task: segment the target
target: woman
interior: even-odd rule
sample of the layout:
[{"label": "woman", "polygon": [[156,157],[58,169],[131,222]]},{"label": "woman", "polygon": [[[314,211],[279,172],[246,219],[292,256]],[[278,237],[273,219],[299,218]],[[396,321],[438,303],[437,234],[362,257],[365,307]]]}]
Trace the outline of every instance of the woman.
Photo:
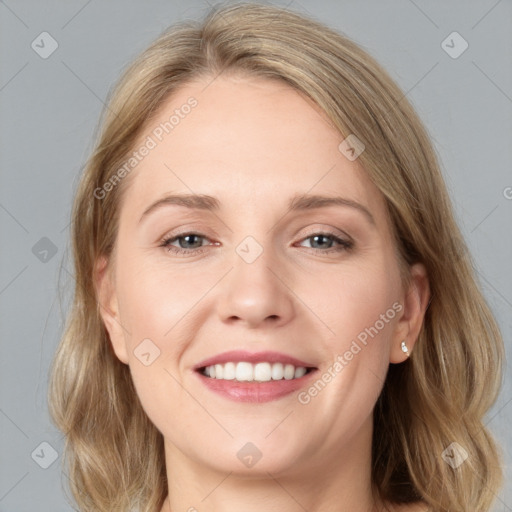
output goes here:
[{"label": "woman", "polygon": [[72,241],[77,285],[68,323],[52,368],[49,402],[54,423],[65,433],[71,490],[80,510],[207,511],[449,511],[488,510],[502,483],[501,455],[481,419],[499,394],[504,342],[479,288],[428,135],[407,99],[382,68],[350,40],[313,20],[278,7],[239,4],[213,9],[202,23],[185,23],[172,27],[139,56],[124,74],[110,100],[95,149],[84,172],[74,203]]}]

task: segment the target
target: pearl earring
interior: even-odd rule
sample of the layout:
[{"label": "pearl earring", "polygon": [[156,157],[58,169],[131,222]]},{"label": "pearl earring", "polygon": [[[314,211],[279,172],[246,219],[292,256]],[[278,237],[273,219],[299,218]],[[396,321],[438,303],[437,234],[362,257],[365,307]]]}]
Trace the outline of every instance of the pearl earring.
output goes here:
[{"label": "pearl earring", "polygon": [[402,341],[401,346],[402,351],[409,357],[409,352],[406,344],[404,339],[404,341]]}]

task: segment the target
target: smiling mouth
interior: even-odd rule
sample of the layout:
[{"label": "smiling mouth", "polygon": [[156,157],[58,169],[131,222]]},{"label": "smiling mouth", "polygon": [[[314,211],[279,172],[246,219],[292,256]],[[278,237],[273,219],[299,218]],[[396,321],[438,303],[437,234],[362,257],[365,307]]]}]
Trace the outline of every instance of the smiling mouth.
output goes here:
[{"label": "smiling mouth", "polygon": [[285,364],[277,362],[273,363],[267,362],[252,363],[244,361],[238,362],[230,362],[202,367],[197,369],[200,374],[211,379],[242,382],[267,382],[285,380],[293,380],[298,379],[317,369],[312,367],[295,366],[291,364]]}]

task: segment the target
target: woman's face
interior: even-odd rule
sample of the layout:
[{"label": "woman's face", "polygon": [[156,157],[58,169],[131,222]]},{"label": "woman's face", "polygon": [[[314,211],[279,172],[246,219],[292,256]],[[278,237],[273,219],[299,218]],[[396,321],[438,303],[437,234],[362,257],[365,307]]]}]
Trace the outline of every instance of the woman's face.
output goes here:
[{"label": "woman's face", "polygon": [[[372,410],[382,388],[390,361],[398,364],[406,358],[399,346],[404,338],[411,350],[421,325],[421,296],[417,288],[402,289],[384,199],[350,151],[340,144],[344,139],[317,106],[284,83],[260,79],[220,77],[213,81],[188,84],[166,102],[138,140],[136,166],[130,171],[121,209],[113,274],[99,273],[101,309],[117,357],[128,365],[145,412],[165,437],[167,455],[224,472],[290,474],[312,468],[327,470],[356,453],[369,455]],[[217,355],[216,378],[204,374],[204,366],[212,366]],[[311,195],[340,199],[337,203],[306,199]],[[185,202],[169,196],[202,196]]]}]

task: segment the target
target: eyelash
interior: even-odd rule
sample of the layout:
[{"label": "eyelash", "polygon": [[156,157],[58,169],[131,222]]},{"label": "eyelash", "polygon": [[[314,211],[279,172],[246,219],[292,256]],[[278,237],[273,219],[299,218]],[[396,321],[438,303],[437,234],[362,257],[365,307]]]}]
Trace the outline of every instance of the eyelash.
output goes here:
[{"label": "eyelash", "polygon": [[[203,253],[206,249],[207,246],[203,246],[195,249],[185,249],[172,246],[170,244],[175,241],[190,235],[194,235],[205,239],[209,238],[200,233],[194,232],[186,232],[172,237],[165,237],[161,241],[161,247],[165,247],[167,251],[179,255],[194,255]],[[325,250],[314,248],[308,248],[310,249],[324,254],[328,254],[334,252],[339,253],[343,251],[349,251],[353,249],[354,244],[350,241],[341,239],[333,233],[327,232],[315,232],[302,239],[302,241],[318,236],[322,236],[330,239],[339,244],[338,248],[330,248]]]}]

